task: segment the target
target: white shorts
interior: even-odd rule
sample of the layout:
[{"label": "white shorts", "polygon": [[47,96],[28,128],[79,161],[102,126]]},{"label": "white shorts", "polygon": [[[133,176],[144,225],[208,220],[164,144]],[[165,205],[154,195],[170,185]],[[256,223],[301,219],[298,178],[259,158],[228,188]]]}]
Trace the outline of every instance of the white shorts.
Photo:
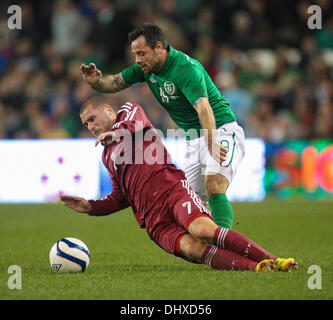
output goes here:
[{"label": "white shorts", "polygon": [[217,141],[228,149],[227,158],[221,165],[213,159],[208,149],[204,135],[196,139],[186,140],[186,152],[184,165],[184,169],[187,179],[196,193],[200,196],[203,201],[207,201],[205,193],[204,180],[204,176],[210,173],[215,174],[220,174],[224,176],[229,180],[229,186],[245,153],[245,137],[243,129],[234,121],[223,125],[217,129]]}]

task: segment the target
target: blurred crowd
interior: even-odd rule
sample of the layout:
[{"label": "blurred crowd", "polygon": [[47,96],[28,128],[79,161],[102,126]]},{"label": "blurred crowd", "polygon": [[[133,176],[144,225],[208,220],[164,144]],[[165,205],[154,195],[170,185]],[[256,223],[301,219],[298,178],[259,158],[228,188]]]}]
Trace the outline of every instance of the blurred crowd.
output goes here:
[{"label": "blurred crowd", "polygon": [[[91,136],[80,122],[78,111],[83,101],[95,93],[83,80],[80,71],[80,64],[94,62],[103,73],[116,73],[133,63],[127,38],[128,32],[145,22],[157,23],[164,31],[169,42],[173,47],[185,52],[202,63],[228,101],[248,137],[260,137],[269,142],[278,143],[291,139],[302,139],[333,138],[333,3],[329,0],[306,1],[254,0],[184,0],[180,1],[172,0],[56,0],[52,1],[15,1],[22,9],[22,29],[12,30],[7,27],[9,1],[1,1],[0,8],[0,139],[58,138],[83,137]],[[176,126],[152,95],[146,84],[138,84],[130,88],[109,97],[118,106],[127,101],[134,101],[143,105],[152,123],[162,131]],[[310,30],[307,23],[310,16],[308,9],[311,4],[320,5],[322,16],[322,29]]]}]

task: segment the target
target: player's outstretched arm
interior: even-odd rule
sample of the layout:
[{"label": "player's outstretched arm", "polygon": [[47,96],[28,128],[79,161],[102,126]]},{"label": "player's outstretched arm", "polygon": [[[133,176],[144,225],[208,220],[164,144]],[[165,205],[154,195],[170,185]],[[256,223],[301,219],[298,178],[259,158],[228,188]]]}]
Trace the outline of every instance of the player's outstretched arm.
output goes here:
[{"label": "player's outstretched arm", "polygon": [[80,68],[83,78],[91,87],[100,92],[105,93],[115,93],[119,91],[124,90],[130,86],[124,82],[121,72],[115,75],[107,75],[103,76],[101,70],[97,69],[95,64],[91,63],[89,65],[81,64]]},{"label": "player's outstretched arm", "polygon": [[214,114],[210,105],[207,97],[201,97],[194,103],[193,108],[197,111],[199,119],[201,126],[204,131],[206,141],[209,151],[214,159],[219,163],[221,163],[226,160],[227,151],[222,145],[217,143],[216,138],[216,124]]},{"label": "player's outstretched arm", "polygon": [[91,208],[91,206],[89,202],[85,199],[84,198],[67,195],[60,195],[60,200],[62,200],[66,206],[78,212],[82,213],[86,213],[90,212]]}]

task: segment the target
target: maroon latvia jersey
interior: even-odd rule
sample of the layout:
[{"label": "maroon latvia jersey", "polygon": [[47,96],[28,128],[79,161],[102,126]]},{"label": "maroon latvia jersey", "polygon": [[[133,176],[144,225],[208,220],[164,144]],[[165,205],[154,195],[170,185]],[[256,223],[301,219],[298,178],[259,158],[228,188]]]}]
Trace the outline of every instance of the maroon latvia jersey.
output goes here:
[{"label": "maroon latvia jersey", "polygon": [[127,102],[118,110],[116,120],[112,130],[115,134],[114,142],[109,146],[105,146],[102,156],[103,162],[108,171],[113,183],[113,191],[105,198],[101,200],[88,200],[92,207],[89,214],[98,216],[112,213],[131,206],[134,214],[140,226],[145,228],[145,217],[151,207],[160,202],[171,193],[173,185],[185,178],[184,172],[178,169],[171,162],[171,158],[166,149],[160,137],[148,119],[141,106],[132,102]]}]

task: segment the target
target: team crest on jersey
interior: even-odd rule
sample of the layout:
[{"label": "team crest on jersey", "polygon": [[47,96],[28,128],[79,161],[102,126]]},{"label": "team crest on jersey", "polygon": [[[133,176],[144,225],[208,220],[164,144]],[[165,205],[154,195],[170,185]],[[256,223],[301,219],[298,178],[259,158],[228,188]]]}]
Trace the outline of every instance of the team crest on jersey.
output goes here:
[{"label": "team crest on jersey", "polygon": [[173,82],[171,81],[165,81],[164,84],[164,88],[166,92],[170,95],[173,95],[175,92],[175,86]]}]

